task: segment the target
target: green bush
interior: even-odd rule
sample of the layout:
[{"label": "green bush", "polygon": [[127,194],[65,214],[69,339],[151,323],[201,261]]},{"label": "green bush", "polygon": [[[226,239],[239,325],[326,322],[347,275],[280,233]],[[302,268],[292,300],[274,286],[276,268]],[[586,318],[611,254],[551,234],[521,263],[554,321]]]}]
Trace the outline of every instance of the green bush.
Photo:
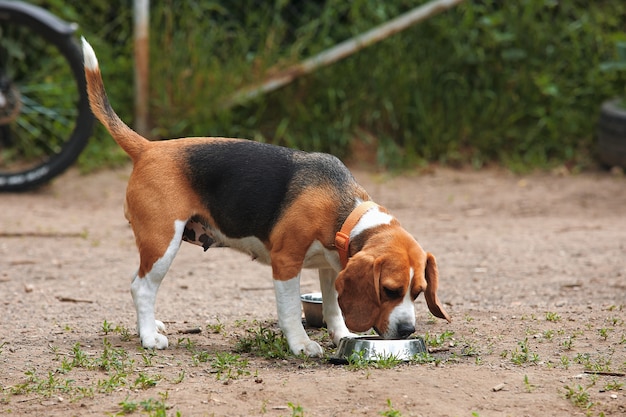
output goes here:
[{"label": "green bush", "polygon": [[[585,165],[592,159],[595,124],[601,101],[624,90],[625,74],[601,72],[599,63],[613,59],[615,41],[626,40],[626,2],[589,1],[523,0],[507,3],[496,0],[468,1],[325,69],[301,78],[286,87],[226,111],[221,105],[239,88],[264,79],[269,72],[297,62],[386,21],[422,3],[399,0],[383,2],[373,0],[277,1],[244,0],[237,2],[192,0],[186,1],[162,0],[151,2],[151,112],[154,137],[203,135],[243,137],[310,150],[322,150],[347,158],[355,140],[368,146],[381,166],[402,168],[432,161],[479,166],[496,161],[518,171],[561,164]],[[111,100],[123,119],[132,123],[132,0],[114,2],[101,0],[87,2],[51,0],[44,3],[62,17],[78,22],[98,54]]]}]

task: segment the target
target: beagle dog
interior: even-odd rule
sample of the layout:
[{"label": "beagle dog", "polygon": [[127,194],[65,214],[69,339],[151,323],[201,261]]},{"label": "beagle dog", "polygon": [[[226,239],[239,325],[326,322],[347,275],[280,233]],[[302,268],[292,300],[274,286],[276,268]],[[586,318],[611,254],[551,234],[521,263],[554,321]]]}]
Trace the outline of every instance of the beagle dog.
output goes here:
[{"label": "beagle dog", "polygon": [[435,257],[423,250],[417,242],[386,209],[372,202],[369,196],[337,158],[324,153],[310,153],[242,139],[212,138],[184,138],[176,140],[151,142],[130,129],[113,110],[107,98],[95,53],[87,41],[82,38],[84,62],[90,105],[95,115],[132,160],[133,169],[128,182],[125,205],[125,215],[133,230],[140,257],[139,269],[131,283],[131,293],[136,308],[138,333],[144,348],[165,349],[168,345],[162,322],[155,320],[155,301],[159,287],[183,240],[207,248],[218,246],[239,250],[272,267],[279,325],[294,353],[320,357],[323,352],[319,344],[310,340],[302,325],[300,298],[300,273],[303,268],[318,268],[323,302],[323,316],[334,344],[344,337],[373,328],[383,338],[408,338],[415,330],[414,300],[423,292],[429,309],[434,316],[451,321],[437,297],[438,275]]}]

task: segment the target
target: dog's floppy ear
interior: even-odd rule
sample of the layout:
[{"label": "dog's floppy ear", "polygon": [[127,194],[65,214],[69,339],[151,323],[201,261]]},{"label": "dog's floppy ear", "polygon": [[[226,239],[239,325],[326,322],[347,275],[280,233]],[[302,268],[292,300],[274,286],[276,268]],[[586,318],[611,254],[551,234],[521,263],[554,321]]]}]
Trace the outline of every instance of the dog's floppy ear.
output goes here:
[{"label": "dog's floppy ear", "polygon": [[452,322],[449,316],[443,308],[437,296],[438,280],[438,270],[435,257],[431,253],[427,253],[427,261],[425,271],[425,276],[427,283],[427,287],[424,293],[427,304],[430,311],[433,315],[439,318],[445,319],[449,322]]},{"label": "dog's floppy ear", "polygon": [[357,332],[362,332],[371,328],[375,323],[380,311],[379,280],[375,273],[375,257],[362,253],[358,253],[348,261],[345,268],[341,271],[336,280],[335,287],[338,293],[338,302],[344,316],[346,326],[351,330]]}]

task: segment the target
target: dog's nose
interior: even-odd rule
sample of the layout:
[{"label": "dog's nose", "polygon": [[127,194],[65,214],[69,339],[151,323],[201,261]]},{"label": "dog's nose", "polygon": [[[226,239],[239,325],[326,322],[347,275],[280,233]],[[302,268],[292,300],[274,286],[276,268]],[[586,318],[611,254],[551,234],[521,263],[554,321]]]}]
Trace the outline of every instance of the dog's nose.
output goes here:
[{"label": "dog's nose", "polygon": [[409,324],[400,324],[398,327],[398,334],[401,339],[405,339],[415,332],[415,328],[413,325]]}]

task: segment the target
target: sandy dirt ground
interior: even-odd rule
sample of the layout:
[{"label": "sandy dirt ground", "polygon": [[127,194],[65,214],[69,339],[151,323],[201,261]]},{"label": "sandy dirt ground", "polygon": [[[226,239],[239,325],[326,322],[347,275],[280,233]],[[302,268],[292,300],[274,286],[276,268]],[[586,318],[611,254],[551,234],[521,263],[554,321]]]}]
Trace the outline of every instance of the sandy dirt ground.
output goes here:
[{"label": "sandy dirt ground", "polygon": [[[226,248],[207,250],[184,244],[161,288],[157,304],[157,317],[166,323],[171,348],[156,352],[142,350],[134,330],[135,313],[128,287],[138,261],[132,233],[123,216],[123,199],[130,168],[82,176],[72,170],[43,189],[25,194],[0,194],[0,413],[5,415],[96,416],[119,414],[185,416],[379,416],[626,416],[626,177],[603,171],[574,175],[547,173],[517,176],[501,170],[459,171],[438,168],[397,177],[356,170],[355,175],[377,202],[387,207],[420,242],[423,247],[437,256],[440,273],[439,296],[454,320],[451,324],[431,317],[421,296],[416,302],[418,334],[426,336],[432,352],[424,363],[331,365],[328,360],[294,357],[267,359],[259,352],[238,352],[239,343],[264,329],[276,330],[276,311],[270,269]],[[302,292],[320,289],[314,271],[303,273]],[[332,355],[335,349],[322,329],[307,330]]]}]

